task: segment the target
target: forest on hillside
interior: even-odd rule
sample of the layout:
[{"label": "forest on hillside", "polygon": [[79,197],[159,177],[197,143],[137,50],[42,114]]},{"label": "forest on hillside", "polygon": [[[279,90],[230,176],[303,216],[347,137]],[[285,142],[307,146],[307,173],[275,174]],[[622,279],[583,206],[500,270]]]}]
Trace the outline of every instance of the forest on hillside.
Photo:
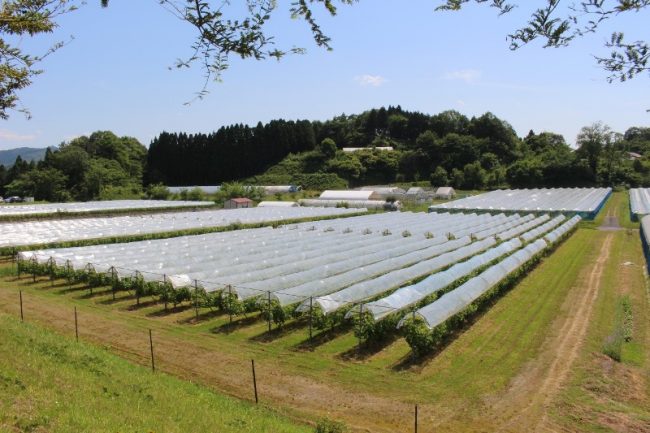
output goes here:
[{"label": "forest on hillside", "polygon": [[[0,195],[23,195],[51,201],[102,199],[142,196],[153,185],[214,185],[237,180],[257,184],[299,184],[308,189],[334,188],[379,183],[426,181],[434,186],[449,185],[465,189],[513,187],[606,186],[650,186],[650,128],[632,127],[623,133],[618,133],[599,123],[583,127],[577,139],[577,148],[570,148],[563,136],[550,132],[530,132],[521,139],[507,122],[490,113],[470,118],[456,111],[446,111],[433,115],[408,111],[397,106],[369,110],[357,115],[341,115],[326,121],[297,121],[275,120],[254,126],[239,124],[222,127],[210,134],[162,133],[152,141],[148,149],[132,137],[118,137],[110,131],[101,131],[62,144],[55,150],[48,149],[43,162],[28,163],[18,158],[10,168],[0,166]],[[345,147],[359,147],[367,149],[352,153],[341,151]],[[394,151],[381,151],[374,148],[392,146]]]}]

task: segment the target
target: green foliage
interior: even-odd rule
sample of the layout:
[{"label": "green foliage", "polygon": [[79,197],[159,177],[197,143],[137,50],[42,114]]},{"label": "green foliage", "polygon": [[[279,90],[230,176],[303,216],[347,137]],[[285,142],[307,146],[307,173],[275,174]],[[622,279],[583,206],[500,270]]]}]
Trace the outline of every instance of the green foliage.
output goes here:
[{"label": "green foliage", "polygon": [[430,182],[433,187],[437,187],[449,185],[449,179],[448,174],[444,167],[438,166],[430,176]]},{"label": "green foliage", "polygon": [[168,188],[164,184],[159,183],[149,185],[146,189],[146,196],[151,199],[158,200],[167,200],[170,195]]},{"label": "green foliage", "polygon": [[327,418],[324,418],[319,421],[316,426],[315,433],[345,433],[349,431],[347,427],[341,422],[331,420]]},{"label": "green foliage", "polygon": [[603,344],[602,351],[605,355],[618,362],[622,360],[622,352],[624,344],[630,342],[633,336],[633,317],[632,304],[629,296],[623,296],[618,299],[617,304],[616,315],[614,329],[611,334],[607,336]]},{"label": "green foliage", "polygon": [[403,327],[403,331],[406,340],[412,350],[414,357],[420,357],[431,352],[443,342],[447,333],[447,329],[445,323],[431,330],[429,329],[424,321],[418,317],[407,319]]},{"label": "green foliage", "polygon": [[334,157],[337,151],[336,143],[330,138],[324,138],[318,146],[318,150],[326,159],[330,159]]},{"label": "green foliage", "polygon": [[27,400],[40,402],[27,411],[13,404],[3,405],[2,416],[12,431],[28,432],[47,431],[55,433],[70,432],[183,432],[255,433],[266,432],[299,433],[313,432],[313,427],[299,424],[272,411],[239,399],[225,396],[211,388],[199,385],[194,381],[180,379],[171,374],[150,374],[148,367],[124,359],[102,345],[86,343],[50,330],[5,314],[0,314],[0,339],[2,346],[0,369],[0,397],[2,401]]}]

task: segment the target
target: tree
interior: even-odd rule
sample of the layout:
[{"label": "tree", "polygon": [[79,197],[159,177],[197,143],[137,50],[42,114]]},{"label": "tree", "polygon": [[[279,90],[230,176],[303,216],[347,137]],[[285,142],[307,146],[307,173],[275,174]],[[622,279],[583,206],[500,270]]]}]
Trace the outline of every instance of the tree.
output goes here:
[{"label": "tree", "polygon": [[[542,39],[544,48],[567,46],[575,39],[591,33],[596,33],[602,24],[625,15],[637,13],[650,6],[650,0],[581,0],[567,7],[561,7],[562,0],[541,0],[542,5],[533,11],[528,22],[522,27],[507,36],[511,49],[516,50],[538,39]],[[644,72],[650,72],[648,62],[650,58],[650,44],[646,41],[637,41],[629,42],[625,40],[623,30],[613,32],[604,45],[612,50],[609,56],[596,58],[597,62],[609,73],[609,81],[617,80],[624,81]],[[436,10],[457,11],[468,3],[486,4],[496,9],[500,15],[510,13],[516,7],[516,3],[505,0],[443,0],[444,4],[438,6]]]},{"label": "tree", "polygon": [[[234,55],[244,59],[280,59],[288,54],[302,54],[306,49],[299,47],[277,48],[274,37],[269,33],[268,25],[272,15],[279,7],[275,0],[247,0],[243,18],[238,16],[240,8],[239,2],[213,2],[206,0],[158,0],[159,4],[181,20],[196,30],[196,37],[191,46],[193,54],[176,62],[176,68],[184,68],[198,63],[204,72],[206,82],[196,97],[201,98],[206,94],[207,83],[212,79],[219,79],[222,72],[228,68],[230,56]],[[24,52],[20,40],[25,37],[52,32],[57,26],[57,18],[76,9],[84,4],[84,0],[4,0],[0,6],[0,119],[8,118],[10,110],[17,108],[19,100],[17,92],[31,84],[33,78],[42,72],[37,66],[46,56],[62,47],[64,42],[56,42],[44,55],[32,55]],[[291,17],[303,19],[309,25],[315,45],[331,50],[331,40],[323,31],[314,16],[314,3],[322,7],[330,15],[334,16],[337,12],[336,4],[351,4],[356,0],[298,0],[291,3],[287,11]],[[101,0],[101,6],[107,7],[110,0]],[[24,112],[28,114],[26,109],[18,108]]]},{"label": "tree", "polygon": [[433,187],[445,186],[449,184],[449,180],[447,171],[442,166],[438,166],[435,170],[430,176],[430,182]]},{"label": "tree", "polygon": [[327,139],[322,140],[318,148],[321,154],[325,156],[328,159],[332,158],[335,156],[337,149],[336,143],[330,138],[325,138]]}]

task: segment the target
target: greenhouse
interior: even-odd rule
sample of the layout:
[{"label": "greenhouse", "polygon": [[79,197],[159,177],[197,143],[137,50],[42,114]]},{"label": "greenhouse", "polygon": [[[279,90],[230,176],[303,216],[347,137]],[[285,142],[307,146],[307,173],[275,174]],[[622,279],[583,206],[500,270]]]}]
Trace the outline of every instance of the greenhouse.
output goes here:
[{"label": "greenhouse", "polygon": [[[259,228],[157,240],[27,252],[20,253],[19,258],[24,261],[51,262],[57,266],[100,273],[111,273],[118,278],[127,278],[139,275],[146,281],[166,282],[173,287],[203,287],[208,293],[225,290],[241,301],[262,296],[282,307],[299,304],[311,298],[326,314],[342,306],[384,293],[413,279],[431,274],[471,257],[470,262],[464,262],[464,272],[468,272],[520,246],[521,242],[517,237],[537,228],[551,229],[561,223],[562,217],[551,219],[547,216],[490,214],[434,214],[405,212],[377,214],[288,225],[277,228]],[[446,271],[451,277],[461,272],[457,264]],[[391,309],[396,310],[400,306],[390,304]]]},{"label": "greenhouse", "polygon": [[633,188],[629,190],[630,202],[630,211],[632,216],[635,221],[641,216],[645,215],[650,214],[650,188]]},{"label": "greenhouse", "polygon": [[447,203],[434,205],[429,208],[430,212],[435,212],[452,210],[463,211],[498,212],[539,212],[577,214],[586,219],[593,219],[600,210],[611,193],[611,188],[542,188],[540,189],[530,189],[498,190],[457,200]]},{"label": "greenhouse", "polygon": [[333,208],[337,207],[358,208],[363,208],[377,210],[397,210],[401,209],[401,204],[399,201],[389,202],[382,200],[351,200],[307,199],[301,199],[299,202],[301,206],[310,207],[328,207]]},{"label": "greenhouse", "polygon": [[195,229],[205,229],[228,226],[235,223],[240,224],[259,223],[316,217],[341,216],[365,211],[361,209],[289,207],[287,208],[256,208],[225,210],[207,210],[203,211],[164,213],[130,216],[96,217],[62,220],[52,220],[0,223],[3,235],[0,241],[0,247],[15,247],[124,236],[132,236]]},{"label": "greenhouse", "polygon": [[[522,237],[532,232],[540,232],[536,237],[561,223],[563,217],[557,218],[527,232],[530,227],[534,227],[548,219],[547,215],[525,222],[533,216],[529,215],[509,224],[504,224],[493,230],[484,230],[472,236],[479,241],[429,260],[422,261],[412,266],[394,270],[374,279],[362,282],[327,296],[320,297],[315,301],[321,309],[324,314],[329,314],[344,306],[376,296],[401,286],[415,279],[438,271],[443,268],[466,259],[497,244],[493,235],[502,240],[508,240],[522,233]],[[498,247],[475,257],[469,262],[452,267],[445,273],[437,274],[436,278],[440,278],[440,283],[446,281],[446,275],[459,275],[459,271],[464,269],[468,272],[493,259],[522,243],[516,240],[505,242]],[[408,297],[403,296],[404,291],[398,291],[393,295],[365,306],[371,313],[374,319],[378,320],[386,314],[410,306],[410,302],[404,303]],[[304,304],[299,308],[303,310],[308,306]],[[502,251],[503,245],[507,245],[506,251]],[[416,296],[414,302],[422,298]],[[516,230],[510,228],[514,223]],[[422,292],[426,297],[429,292]],[[538,231],[544,226],[544,231]]]},{"label": "greenhouse", "polygon": [[[564,234],[568,233],[580,220],[580,216],[575,216],[542,238],[530,243],[487,269],[480,274],[453,290],[445,294],[433,302],[414,312],[414,316],[421,318],[431,330],[465,309],[487,292],[551,245],[559,240]],[[408,318],[404,317],[400,322],[399,326],[403,325]]]},{"label": "greenhouse", "polygon": [[140,210],[166,208],[174,208],[208,206],[214,205],[214,202],[196,201],[177,201],[155,200],[110,200],[108,201],[98,201],[80,202],[60,203],[8,205],[0,205],[0,216],[42,215],[62,213],[75,213],[98,212],[120,210]]}]

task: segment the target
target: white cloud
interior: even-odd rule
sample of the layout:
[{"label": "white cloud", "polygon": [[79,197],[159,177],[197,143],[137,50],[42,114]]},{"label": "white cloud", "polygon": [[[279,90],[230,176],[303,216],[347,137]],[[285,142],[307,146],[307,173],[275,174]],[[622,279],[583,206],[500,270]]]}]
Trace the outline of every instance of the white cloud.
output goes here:
[{"label": "white cloud", "polygon": [[464,100],[459,99],[459,100],[456,101],[456,104],[460,107],[464,107],[466,104]]},{"label": "white cloud", "polygon": [[6,140],[22,142],[33,141],[37,138],[37,134],[29,134],[23,135],[4,129],[0,129],[0,140]]},{"label": "white cloud", "polygon": [[447,72],[443,77],[447,80],[460,80],[466,83],[471,84],[475,83],[481,76],[481,71],[470,69],[464,69],[460,70]]},{"label": "white cloud", "polygon": [[355,79],[361,86],[365,86],[380,87],[389,80],[379,75],[373,75],[366,74],[359,76],[355,77]]}]

